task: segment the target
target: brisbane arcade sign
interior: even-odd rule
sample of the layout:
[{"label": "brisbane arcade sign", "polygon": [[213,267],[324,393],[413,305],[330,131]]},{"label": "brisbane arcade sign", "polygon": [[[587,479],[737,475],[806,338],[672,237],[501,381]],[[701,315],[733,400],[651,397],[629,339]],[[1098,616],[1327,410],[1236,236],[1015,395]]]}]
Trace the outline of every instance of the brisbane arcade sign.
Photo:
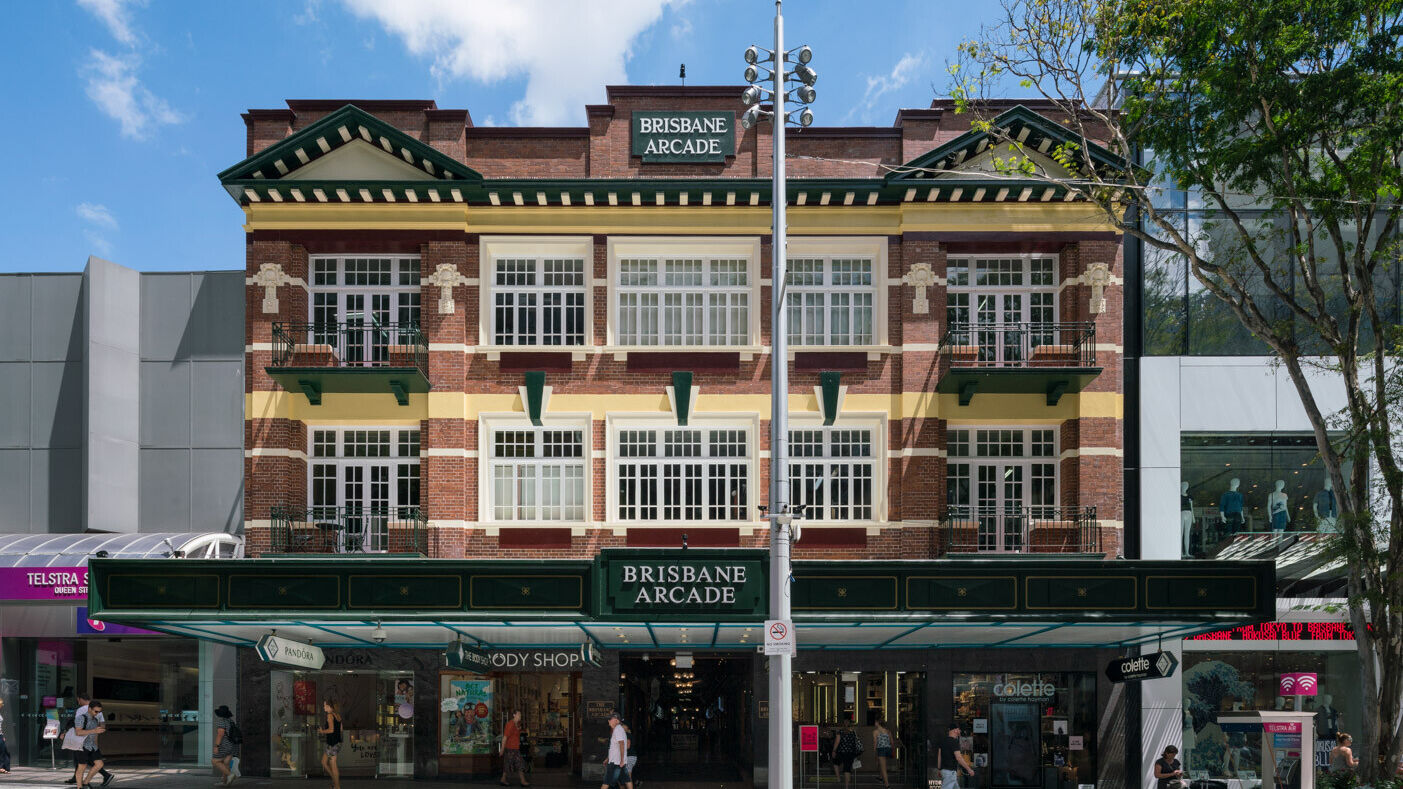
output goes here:
[{"label": "brisbane arcade sign", "polygon": [[763,614],[766,604],[767,579],[763,560],[718,553],[715,557],[693,554],[666,558],[621,556],[608,558],[602,563],[605,580],[601,611],[618,615],[640,615],[650,619],[660,614],[726,616],[747,619]]},{"label": "brisbane arcade sign", "polygon": [[632,113],[631,132],[631,154],[642,158],[643,162],[674,163],[691,163],[724,162],[726,157],[735,155],[735,113],[726,111],[636,111]]}]

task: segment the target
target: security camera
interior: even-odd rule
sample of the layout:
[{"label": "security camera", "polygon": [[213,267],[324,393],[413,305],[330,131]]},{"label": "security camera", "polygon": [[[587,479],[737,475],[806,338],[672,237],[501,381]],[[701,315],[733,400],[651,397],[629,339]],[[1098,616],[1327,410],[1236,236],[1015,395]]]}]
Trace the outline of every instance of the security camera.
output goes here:
[{"label": "security camera", "polygon": [[371,637],[377,644],[384,643],[388,638],[388,634],[381,625],[377,623],[376,627],[373,631]]}]

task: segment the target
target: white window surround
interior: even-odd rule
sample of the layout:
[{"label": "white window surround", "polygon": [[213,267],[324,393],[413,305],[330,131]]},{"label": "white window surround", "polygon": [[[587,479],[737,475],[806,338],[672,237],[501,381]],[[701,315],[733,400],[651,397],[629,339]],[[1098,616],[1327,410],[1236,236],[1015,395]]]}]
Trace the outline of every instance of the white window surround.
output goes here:
[{"label": "white window surround", "polygon": [[892,297],[888,274],[888,240],[886,236],[789,236],[787,243],[787,259],[822,257],[829,258],[865,258],[873,261],[873,343],[860,345],[795,345],[792,338],[787,354],[792,362],[795,352],[824,352],[866,351],[871,359],[879,357],[881,353],[891,352],[888,328],[889,303]]},{"label": "white window surround", "polygon": [[[379,323],[400,325],[407,322],[422,325],[421,308],[421,255],[367,253],[336,254],[313,254],[308,256],[308,323],[351,323],[353,314],[358,314],[361,322],[369,325],[367,313],[374,315]],[[377,279],[387,275],[386,281],[369,284],[350,281]],[[363,340],[367,347],[375,346],[376,340],[369,333]],[[317,337],[334,345],[339,345],[336,340]],[[378,268],[385,261],[389,264],[387,271]],[[324,281],[328,275],[332,282]]]},{"label": "white window surround", "polygon": [[[760,414],[733,413],[729,414],[692,414],[687,425],[679,428],[674,415],[633,414],[605,416],[606,449],[606,526],[620,533],[627,529],[660,525],[671,527],[732,527],[751,528],[760,525],[758,504],[769,497],[767,492],[759,488],[759,442]],[[747,431],[748,449],[747,457],[741,460],[747,466],[746,479],[747,501],[745,518],[731,520],[711,520],[704,514],[700,520],[666,520],[659,518],[622,520],[618,516],[619,498],[618,494],[619,466],[625,459],[618,455],[619,432],[627,430],[667,430],[671,429],[696,429],[700,430],[741,429]]]},{"label": "white window surround", "polygon": [[[737,352],[747,361],[760,352],[760,317],[769,305],[761,300],[760,237],[694,236],[690,237],[620,236],[609,238],[607,242],[608,275],[606,280],[607,327],[605,352],[613,353],[616,359],[624,359],[630,351],[653,352],[697,351],[702,352]],[[712,258],[745,259],[748,287],[747,342],[739,345],[624,345],[619,343],[619,283],[620,260],[632,258],[653,258],[657,257]]]},{"label": "white window surround", "polygon": [[[1061,506],[1060,480],[1060,424],[980,424],[948,423],[947,428],[946,458],[947,496],[941,507],[956,506],[978,507],[979,467],[1007,468],[1012,467],[1022,468],[1021,478],[1014,481],[1022,488],[1021,499],[1015,505],[1021,507],[1042,506],[1054,509]],[[1009,431],[1015,434],[1019,448],[1019,455],[1001,455],[979,454],[979,431]],[[1050,465],[1052,472],[1050,479],[1052,502],[1032,503],[1033,474],[1032,470],[1033,465]],[[952,482],[959,477],[951,472],[950,466],[968,464],[970,473],[968,479],[969,500],[961,504],[951,504],[950,500],[953,494]],[[967,455],[957,455],[950,451],[952,435],[957,431],[967,431],[969,439]],[[1051,448],[1043,454],[1034,455],[1034,431],[1051,431]],[[1000,473],[995,480],[985,480],[1001,484],[1011,480]],[[1005,488],[996,492],[1001,502],[1006,492]],[[1005,506],[1014,506],[1015,502],[1006,502]],[[983,506],[999,506],[995,503]]]},{"label": "white window surround", "polygon": [[[486,354],[488,360],[498,360],[502,352],[571,352],[573,361],[582,361],[587,353],[594,350],[593,322],[595,311],[594,262],[594,247],[592,236],[498,236],[482,235],[479,240],[478,280],[479,286],[478,346],[473,351]],[[494,304],[495,264],[498,259],[576,258],[584,260],[584,318],[585,335],[583,345],[494,345]]]},{"label": "white window surround", "polygon": [[[345,426],[307,424],[306,501],[309,519],[320,519],[317,508],[359,508],[388,515],[390,521],[403,518],[398,508],[423,507],[422,498],[425,488],[421,458],[422,434],[418,426],[362,425]],[[366,552],[384,551],[389,534],[372,524],[366,536]],[[363,449],[347,454],[348,441]],[[325,439],[330,439],[329,455]]]},{"label": "white window surround", "polygon": [[[552,528],[585,526],[594,522],[594,462],[598,455],[593,449],[594,439],[592,415],[588,413],[557,413],[543,414],[542,427],[533,426],[525,415],[519,412],[494,414],[485,413],[478,416],[478,479],[477,516],[479,522],[503,528],[543,527]],[[580,460],[584,466],[584,483],[583,490],[584,508],[582,520],[499,520],[494,517],[493,456],[493,434],[503,430],[537,431],[544,430],[580,430],[583,435],[583,456]]]},{"label": "white window surround", "polygon": [[[805,526],[878,526],[889,524],[888,482],[891,464],[887,453],[888,437],[888,418],[886,414],[874,413],[841,413],[828,430],[871,430],[871,461],[873,469],[871,509],[873,518],[869,519],[827,520],[805,516],[801,524]],[[790,412],[788,422],[789,431],[823,429],[823,420],[819,415],[809,412]],[[826,463],[838,462],[843,459],[826,457],[814,459]],[[805,459],[796,459],[791,452],[790,465]],[[768,489],[763,493],[768,500]]]}]

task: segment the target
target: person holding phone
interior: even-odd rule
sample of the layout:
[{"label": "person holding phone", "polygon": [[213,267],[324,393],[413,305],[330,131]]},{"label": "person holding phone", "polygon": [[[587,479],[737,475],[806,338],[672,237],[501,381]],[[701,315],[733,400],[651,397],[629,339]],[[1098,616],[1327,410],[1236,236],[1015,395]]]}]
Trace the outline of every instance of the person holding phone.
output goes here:
[{"label": "person holding phone", "polygon": [[1183,778],[1184,774],[1181,763],[1177,758],[1178,748],[1173,745],[1168,745],[1164,750],[1161,758],[1154,762],[1154,777],[1157,781],[1156,789],[1181,789],[1188,784]]}]

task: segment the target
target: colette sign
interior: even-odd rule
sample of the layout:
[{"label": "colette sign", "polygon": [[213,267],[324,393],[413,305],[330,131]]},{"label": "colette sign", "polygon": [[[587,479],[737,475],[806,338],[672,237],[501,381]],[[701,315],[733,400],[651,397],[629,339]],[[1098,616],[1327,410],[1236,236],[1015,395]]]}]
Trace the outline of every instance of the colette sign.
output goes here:
[{"label": "colette sign", "polygon": [[671,111],[635,111],[632,116],[632,155],[641,157],[644,162],[723,162],[735,153],[735,112]]},{"label": "colette sign", "polygon": [[84,567],[0,567],[0,600],[63,601],[86,600],[88,593],[88,569]]}]

